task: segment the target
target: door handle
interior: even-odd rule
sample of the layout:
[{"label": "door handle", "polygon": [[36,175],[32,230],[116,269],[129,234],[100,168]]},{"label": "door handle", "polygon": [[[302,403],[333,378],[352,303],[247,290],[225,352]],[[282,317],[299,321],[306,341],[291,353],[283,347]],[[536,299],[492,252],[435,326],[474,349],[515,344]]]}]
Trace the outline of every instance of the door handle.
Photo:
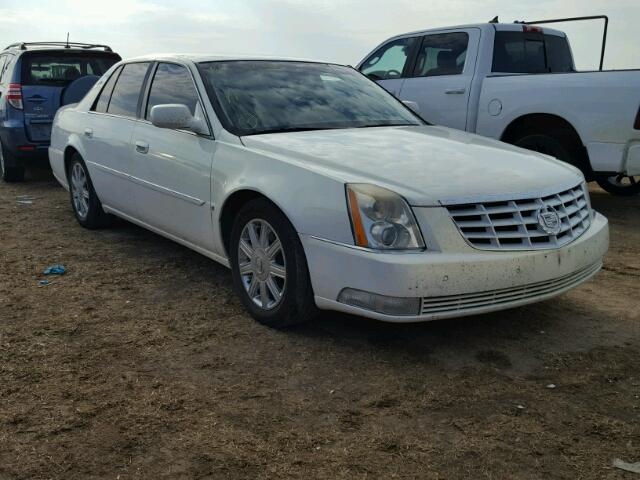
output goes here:
[{"label": "door handle", "polygon": [[466,90],[465,88],[451,88],[445,90],[445,94],[464,94]]},{"label": "door handle", "polygon": [[84,135],[87,137],[91,138],[93,135],[93,130],[89,128],[86,128],[84,131]]},{"label": "door handle", "polygon": [[138,153],[146,154],[149,150],[149,144],[144,142],[138,141],[136,141],[135,146]]}]

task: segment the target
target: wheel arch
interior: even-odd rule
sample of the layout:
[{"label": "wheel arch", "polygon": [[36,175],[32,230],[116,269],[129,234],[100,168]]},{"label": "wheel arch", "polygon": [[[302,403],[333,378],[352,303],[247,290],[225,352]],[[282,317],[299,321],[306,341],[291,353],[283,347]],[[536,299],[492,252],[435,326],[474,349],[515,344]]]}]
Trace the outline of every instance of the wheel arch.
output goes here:
[{"label": "wheel arch", "polygon": [[229,259],[231,235],[234,220],[237,214],[247,203],[256,199],[263,199],[274,205],[294,228],[297,231],[292,221],[291,217],[276,201],[257,189],[244,187],[231,192],[225,199],[220,209],[218,220],[221,241],[226,255]]},{"label": "wheel arch", "polygon": [[69,168],[71,160],[76,153],[82,157],[82,156],[78,150],[72,145],[68,145],[65,149],[63,158],[64,160],[64,168],[65,178],[69,179],[68,178]]},{"label": "wheel arch", "polygon": [[510,122],[503,131],[500,140],[506,143],[512,144],[522,136],[525,132],[532,133],[547,134],[569,145],[570,149],[575,152],[573,165],[581,169],[587,175],[591,175],[592,171],[587,149],[579,133],[572,123],[563,117],[559,115],[547,113],[530,113],[521,115]]}]

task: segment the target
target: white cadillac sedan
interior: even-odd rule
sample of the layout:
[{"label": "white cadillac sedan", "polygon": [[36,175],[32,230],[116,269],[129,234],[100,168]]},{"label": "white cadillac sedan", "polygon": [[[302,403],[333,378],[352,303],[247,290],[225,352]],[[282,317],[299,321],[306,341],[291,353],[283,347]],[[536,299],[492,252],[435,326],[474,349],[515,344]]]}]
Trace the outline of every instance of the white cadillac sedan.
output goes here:
[{"label": "white cadillac sedan", "polygon": [[78,104],[61,109],[55,118],[49,155],[55,177],[70,192],[71,204],[80,225],[92,229],[105,226],[111,213],[183,244],[231,268],[235,289],[252,317],[269,326],[282,327],[310,319],[318,309],[336,310],[392,322],[421,321],[494,311],[547,299],[582,283],[598,272],[608,247],[608,220],[592,210],[583,176],[578,170],[553,158],[459,131],[428,125],[402,103],[352,68],[331,64],[287,60],[169,55],[138,58],[115,65]]}]

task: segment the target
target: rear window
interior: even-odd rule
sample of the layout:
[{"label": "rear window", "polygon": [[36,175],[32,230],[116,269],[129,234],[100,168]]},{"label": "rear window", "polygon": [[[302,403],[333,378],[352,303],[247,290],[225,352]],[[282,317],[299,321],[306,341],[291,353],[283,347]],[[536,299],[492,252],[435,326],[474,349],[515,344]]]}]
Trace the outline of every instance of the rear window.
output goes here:
[{"label": "rear window", "polygon": [[502,73],[550,73],[571,72],[575,70],[570,49],[566,37],[525,32],[502,31],[495,34],[494,51],[492,71]]},{"label": "rear window", "polygon": [[22,75],[21,84],[26,85],[65,85],[80,77],[90,75],[101,76],[121,58],[117,54],[67,53],[50,52],[43,53],[39,52],[22,56]]}]

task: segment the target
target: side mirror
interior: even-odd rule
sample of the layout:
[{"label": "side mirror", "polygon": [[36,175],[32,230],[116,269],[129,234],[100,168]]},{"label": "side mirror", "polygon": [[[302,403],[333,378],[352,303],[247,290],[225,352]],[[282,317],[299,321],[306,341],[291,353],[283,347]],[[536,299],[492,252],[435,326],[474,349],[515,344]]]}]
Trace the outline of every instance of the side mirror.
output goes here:
[{"label": "side mirror", "polygon": [[420,109],[419,104],[413,101],[402,101],[402,103],[413,111],[414,113],[418,114],[420,113]]},{"label": "side mirror", "polygon": [[209,134],[206,123],[200,115],[194,117],[188,107],[183,104],[163,104],[152,107],[149,118],[152,124],[160,128],[189,130],[201,134]]}]

